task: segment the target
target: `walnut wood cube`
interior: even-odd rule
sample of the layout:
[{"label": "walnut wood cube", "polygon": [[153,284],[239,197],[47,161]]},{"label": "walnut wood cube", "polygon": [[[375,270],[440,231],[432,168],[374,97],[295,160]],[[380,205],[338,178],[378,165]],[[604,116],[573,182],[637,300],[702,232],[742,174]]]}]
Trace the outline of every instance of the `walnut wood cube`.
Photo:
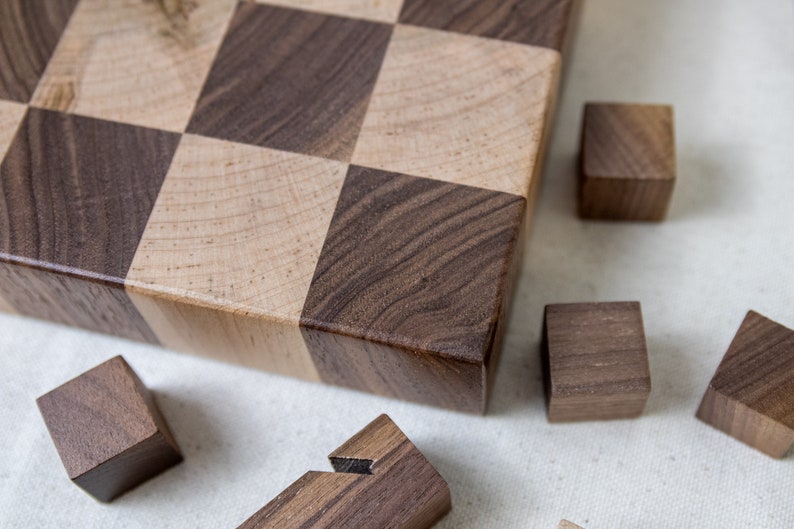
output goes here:
[{"label": "walnut wood cube", "polygon": [[584,218],[612,220],[657,221],[664,220],[676,180],[676,169],[672,106],[661,105],[589,103],[585,107],[582,139],[579,205],[580,216]]},{"label": "walnut wood cube", "polygon": [[545,310],[544,333],[542,349],[549,422],[562,422],[632,418],[641,415],[651,390],[651,380],[640,304],[636,302],[612,302],[608,303],[584,303],[548,305]]},{"label": "walnut wood cube", "polygon": [[122,357],[116,356],[37,399],[37,403],[57,450],[71,480],[100,501],[109,501],[181,461],[181,452],[150,392]]},{"label": "walnut wood cube", "polygon": [[699,419],[772,457],[783,458],[794,445],[794,331],[779,324],[751,310],[746,316],[710,383],[697,413]]}]

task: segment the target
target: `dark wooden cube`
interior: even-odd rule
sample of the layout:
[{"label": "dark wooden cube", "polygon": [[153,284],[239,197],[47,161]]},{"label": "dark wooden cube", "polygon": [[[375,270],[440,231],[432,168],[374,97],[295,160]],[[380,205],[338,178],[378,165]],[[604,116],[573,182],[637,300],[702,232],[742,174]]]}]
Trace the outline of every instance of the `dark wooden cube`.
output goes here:
[{"label": "dark wooden cube", "polygon": [[70,479],[100,501],[109,501],[182,460],[181,452],[150,392],[122,357],[117,356],[73,379],[37,399],[38,406]]},{"label": "dark wooden cube", "polygon": [[779,324],[751,310],[746,316],[710,383],[697,413],[699,419],[772,457],[781,458],[789,452],[794,444],[794,331]]},{"label": "dark wooden cube", "polygon": [[548,409],[548,421],[561,422],[631,418],[641,415],[651,390],[651,381],[640,304],[636,302],[613,302],[609,303],[584,303],[548,305],[545,310],[544,333],[542,350]]},{"label": "dark wooden cube", "polygon": [[676,168],[672,106],[661,105],[589,103],[585,106],[582,137],[579,199],[579,215],[584,218],[614,220],[655,221],[663,220],[668,209],[676,178]]}]

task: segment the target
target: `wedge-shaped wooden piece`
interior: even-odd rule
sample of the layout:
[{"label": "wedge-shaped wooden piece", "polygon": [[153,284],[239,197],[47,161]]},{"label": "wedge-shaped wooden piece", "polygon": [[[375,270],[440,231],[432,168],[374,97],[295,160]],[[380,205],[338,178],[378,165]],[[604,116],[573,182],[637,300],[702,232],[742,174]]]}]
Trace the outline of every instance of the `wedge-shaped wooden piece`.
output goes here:
[{"label": "wedge-shaped wooden piece", "polygon": [[583,528],[566,520],[562,520],[559,524],[557,529],[583,529]]},{"label": "wedge-shaped wooden piece", "polygon": [[746,316],[709,385],[697,414],[699,419],[772,457],[781,458],[794,446],[794,331],[779,324],[751,310]]},{"label": "wedge-shaped wooden piece", "polygon": [[448,484],[387,415],[381,415],[329,456],[336,473],[309,471],[237,529],[344,528],[422,529],[430,527],[450,510],[451,502]]}]

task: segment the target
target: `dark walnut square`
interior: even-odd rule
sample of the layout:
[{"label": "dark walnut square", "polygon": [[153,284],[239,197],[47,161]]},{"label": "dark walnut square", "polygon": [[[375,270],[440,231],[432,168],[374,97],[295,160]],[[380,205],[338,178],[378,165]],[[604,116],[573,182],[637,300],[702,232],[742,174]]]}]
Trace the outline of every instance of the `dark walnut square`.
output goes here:
[{"label": "dark walnut square", "polygon": [[64,465],[71,480],[99,500],[109,501],[181,461],[183,456],[156,404],[152,395],[122,357],[117,356],[77,377],[37,399],[38,406]]},{"label": "dark walnut square", "polygon": [[651,381],[640,304],[636,302],[550,304],[545,311],[544,336],[542,348],[548,406],[548,421],[561,422],[633,418],[641,415],[651,390]]}]

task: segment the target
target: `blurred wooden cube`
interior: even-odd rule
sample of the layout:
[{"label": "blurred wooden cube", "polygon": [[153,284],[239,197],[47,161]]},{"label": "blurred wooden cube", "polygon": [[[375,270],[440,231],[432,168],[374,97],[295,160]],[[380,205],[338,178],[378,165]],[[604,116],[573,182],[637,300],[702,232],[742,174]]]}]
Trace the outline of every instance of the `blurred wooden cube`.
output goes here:
[{"label": "blurred wooden cube", "polygon": [[589,103],[585,106],[582,138],[579,201],[580,217],[592,219],[645,221],[663,221],[668,209],[676,178],[676,164],[672,106],[654,105],[599,103]]},{"label": "blurred wooden cube", "polygon": [[38,406],[70,479],[100,501],[109,501],[182,460],[181,452],[154,400],[153,396],[122,357],[116,356],[37,399]]},{"label": "blurred wooden cube", "polygon": [[609,303],[581,303],[548,305],[545,310],[544,335],[542,348],[549,422],[561,422],[633,418],[641,415],[651,390],[651,380],[640,304],[636,302],[613,302]]}]

